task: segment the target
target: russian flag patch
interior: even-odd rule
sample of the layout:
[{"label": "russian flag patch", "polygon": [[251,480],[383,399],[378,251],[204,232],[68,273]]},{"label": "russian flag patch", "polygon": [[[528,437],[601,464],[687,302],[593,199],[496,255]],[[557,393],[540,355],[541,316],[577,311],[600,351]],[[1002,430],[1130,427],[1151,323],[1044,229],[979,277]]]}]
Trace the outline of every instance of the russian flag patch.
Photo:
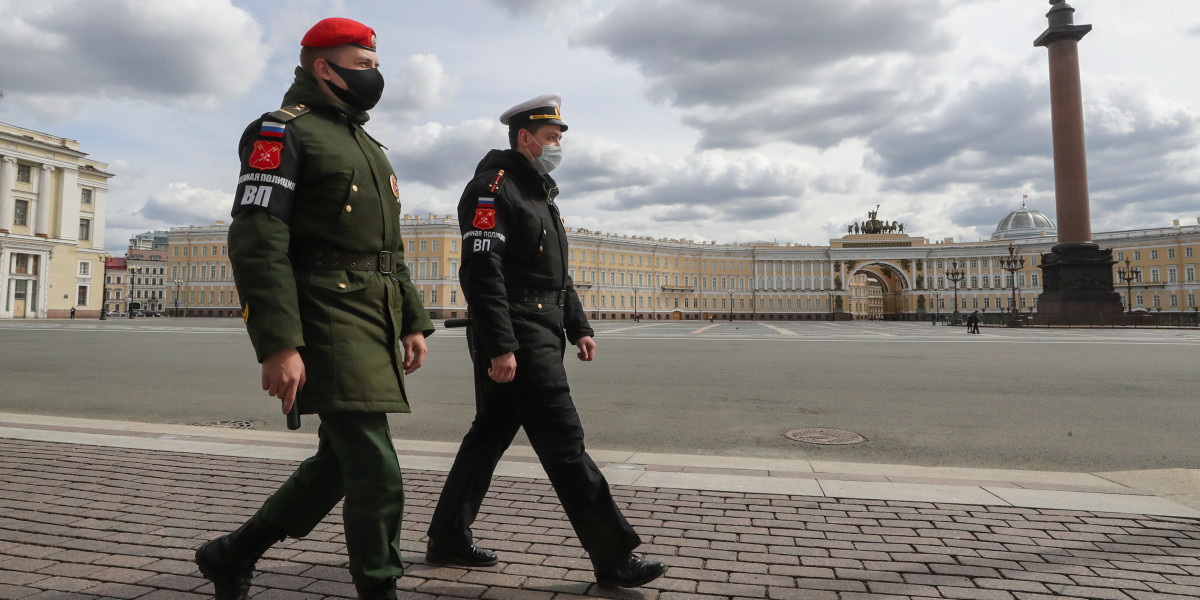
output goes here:
[{"label": "russian flag patch", "polygon": [[494,203],[494,199],[489,197],[478,197],[478,208],[493,208]]},{"label": "russian flag patch", "polygon": [[285,125],[281,123],[269,122],[264,121],[261,126],[260,135],[268,137],[284,137]]}]

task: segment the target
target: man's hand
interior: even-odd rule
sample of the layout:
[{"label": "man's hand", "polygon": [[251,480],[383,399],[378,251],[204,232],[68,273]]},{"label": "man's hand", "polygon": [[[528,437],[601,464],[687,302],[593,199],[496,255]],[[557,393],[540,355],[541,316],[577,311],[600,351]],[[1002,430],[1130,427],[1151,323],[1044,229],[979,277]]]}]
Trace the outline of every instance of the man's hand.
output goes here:
[{"label": "man's hand", "polygon": [[491,359],[491,366],[488,370],[488,374],[490,378],[499,383],[511,382],[515,375],[515,371],[517,364],[514,353],[509,352],[500,356]]},{"label": "man's hand", "polygon": [[282,402],[282,413],[286,415],[291,409],[298,391],[306,384],[305,366],[296,348],[292,348],[275,353],[267,357],[262,364],[262,388],[271,396],[279,398]]},{"label": "man's hand", "polygon": [[591,336],[584,336],[577,340],[576,345],[579,349],[577,356],[581,361],[592,361],[595,356],[597,346],[594,340]]},{"label": "man's hand", "polygon": [[405,336],[402,340],[404,351],[404,359],[403,364],[405,375],[411,374],[422,366],[423,360],[428,351],[423,333],[417,332]]}]

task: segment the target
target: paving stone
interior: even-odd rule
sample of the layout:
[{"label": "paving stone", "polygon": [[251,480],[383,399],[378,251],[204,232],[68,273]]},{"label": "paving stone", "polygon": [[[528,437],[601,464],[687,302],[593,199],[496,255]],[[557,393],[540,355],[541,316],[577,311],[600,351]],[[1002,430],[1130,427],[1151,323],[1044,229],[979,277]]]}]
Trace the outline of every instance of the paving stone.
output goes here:
[{"label": "paving stone", "polygon": [[[638,551],[672,566],[666,577],[636,590],[604,590],[595,585],[591,567],[550,487],[543,481],[497,477],[474,528],[478,540],[501,553],[501,565],[483,570],[423,565],[424,530],[445,480],[442,473],[407,471],[406,516],[401,545],[408,571],[398,584],[403,599],[572,600],[594,597],[649,600],[704,599],[846,600],[896,598],[955,598],[992,600],[1066,598],[1159,600],[1200,597],[1200,522],[1090,512],[783,496],[767,494],[614,487],[612,492],[647,543]],[[191,557],[196,546],[239,525],[293,471],[296,462],[193,455],[0,439],[0,553],[0,599],[149,598],[153,600],[211,598],[212,584],[198,577]],[[258,600],[348,599],[356,596],[348,574],[340,507],[307,537],[276,544],[260,562],[251,594]]]}]

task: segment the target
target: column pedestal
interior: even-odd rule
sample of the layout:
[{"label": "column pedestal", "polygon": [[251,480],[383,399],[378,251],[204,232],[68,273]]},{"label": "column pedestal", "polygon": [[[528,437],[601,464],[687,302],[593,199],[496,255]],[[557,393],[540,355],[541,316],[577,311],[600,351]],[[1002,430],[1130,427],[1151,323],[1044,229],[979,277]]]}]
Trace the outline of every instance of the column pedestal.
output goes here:
[{"label": "column pedestal", "polygon": [[1053,247],[1050,252],[1042,255],[1043,293],[1039,296],[1037,310],[1037,321],[1050,324],[1098,324],[1121,321],[1123,309],[1120,294],[1114,291],[1112,249],[1102,249],[1093,243],[1062,243]]}]

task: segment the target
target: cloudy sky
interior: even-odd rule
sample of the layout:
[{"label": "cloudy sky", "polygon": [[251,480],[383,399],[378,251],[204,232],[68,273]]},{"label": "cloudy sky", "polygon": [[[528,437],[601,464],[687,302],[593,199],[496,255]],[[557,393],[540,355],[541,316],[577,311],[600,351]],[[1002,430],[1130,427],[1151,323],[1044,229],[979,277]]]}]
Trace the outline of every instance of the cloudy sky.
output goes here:
[{"label": "cloudy sky", "polygon": [[[973,241],[990,235],[998,221],[1028,194],[1029,204],[1054,218],[1047,55],[1031,43],[1046,27],[1047,0],[287,0],[0,0],[0,121],[75,139],[94,159],[111,164],[107,248],[119,251],[132,233],[227,218],[237,172],[236,143],[245,123],[277,107],[292,78],[301,36],[326,15],[352,17],[375,28],[387,89],[367,129],[390,149],[406,212],[450,214],[482,153],[507,143],[497,115],[513,104],[547,92],[563,93],[563,116],[570,125],[558,178],[568,225],[600,231],[727,242],[770,240],[823,244],[880,203],[880,217],[905,222],[915,235]],[[1200,56],[1200,5],[1194,0],[1074,0],[1076,22],[1095,26],[1080,46],[1094,231],[1168,225],[1174,217],[1192,223],[1200,216],[1200,87],[1192,57]]]}]

